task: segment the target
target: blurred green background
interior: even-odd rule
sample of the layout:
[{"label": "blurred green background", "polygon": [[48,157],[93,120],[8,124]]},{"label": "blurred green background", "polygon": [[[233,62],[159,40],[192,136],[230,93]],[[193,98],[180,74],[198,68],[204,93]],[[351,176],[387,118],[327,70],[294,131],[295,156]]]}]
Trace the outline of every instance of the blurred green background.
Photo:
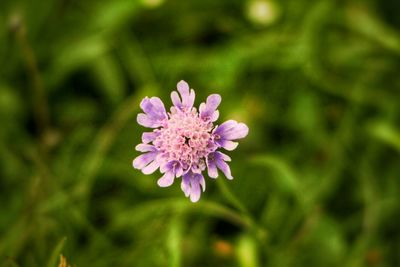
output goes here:
[{"label": "blurred green background", "polygon": [[[171,0],[40,0],[34,1],[0,0],[0,266],[58,266],[59,254],[65,255],[71,266],[244,266],[308,266],[375,267],[400,266],[400,2],[372,0],[322,1],[298,0],[218,0],[187,1]],[[196,106],[212,92],[223,96],[220,122],[232,118],[249,124],[250,134],[231,155],[234,180],[227,182],[223,176],[216,180],[207,179],[207,188],[199,203],[193,204],[182,194],[178,181],[170,188],[159,188],[156,183],[160,173],[147,176],[132,168],[131,162],[139,153],[134,150],[144,129],[135,123],[140,101],[144,96],[160,96],[169,107],[169,95],[180,79],[186,80],[197,93]]]}]

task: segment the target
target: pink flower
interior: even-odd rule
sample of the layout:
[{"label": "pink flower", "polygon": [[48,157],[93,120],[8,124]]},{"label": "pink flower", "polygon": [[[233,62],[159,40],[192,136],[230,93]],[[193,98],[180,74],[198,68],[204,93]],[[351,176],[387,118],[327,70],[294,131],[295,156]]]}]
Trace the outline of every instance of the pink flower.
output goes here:
[{"label": "pink flower", "polygon": [[150,174],[159,169],[163,175],[158,181],[159,187],[167,187],[173,184],[175,178],[181,177],[181,188],[186,196],[193,202],[198,202],[201,192],[205,190],[205,180],[202,172],[207,169],[208,176],[212,178],[218,178],[218,168],[229,179],[233,179],[228,163],[232,159],[218,150],[222,148],[230,151],[235,149],[238,144],[235,140],[243,138],[248,134],[248,127],[243,123],[239,123],[233,120],[229,120],[216,127],[212,124],[220,117],[217,108],[222,100],[219,94],[213,94],[208,97],[206,103],[201,103],[198,112],[194,106],[195,93],[185,81],[180,81],[177,85],[178,92],[174,91],[170,94],[173,104],[168,114],[163,103],[158,97],[144,98],[140,105],[144,113],[138,114],[137,121],[140,125],[155,129],[151,132],[145,132],[142,136],[142,144],[136,145],[136,150],[144,153],[133,160],[133,167],[141,170],[145,174]]}]

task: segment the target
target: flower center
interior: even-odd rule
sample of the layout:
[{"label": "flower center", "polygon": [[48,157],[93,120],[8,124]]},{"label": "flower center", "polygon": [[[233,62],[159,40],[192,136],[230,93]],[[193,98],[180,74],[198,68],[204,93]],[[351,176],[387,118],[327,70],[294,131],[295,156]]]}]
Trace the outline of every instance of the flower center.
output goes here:
[{"label": "flower center", "polygon": [[169,161],[174,160],[180,161],[183,165],[183,168],[186,169],[191,166],[201,168],[204,163],[204,157],[210,153],[212,149],[212,138],[211,131],[213,127],[212,123],[203,120],[199,117],[195,108],[184,111],[178,110],[174,106],[169,114],[169,119],[162,128],[158,130],[159,134],[153,143],[157,148],[159,150],[163,152],[163,156]]}]

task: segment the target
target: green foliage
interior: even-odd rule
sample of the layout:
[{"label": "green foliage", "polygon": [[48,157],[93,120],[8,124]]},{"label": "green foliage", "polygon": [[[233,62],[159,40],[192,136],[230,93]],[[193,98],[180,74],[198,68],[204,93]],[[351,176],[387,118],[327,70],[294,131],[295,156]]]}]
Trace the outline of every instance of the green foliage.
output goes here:
[{"label": "green foliage", "polygon": [[[0,266],[57,266],[60,254],[65,255],[70,266],[241,266],[246,267],[269,266],[310,266],[379,267],[400,266],[400,36],[399,3],[395,1],[219,0],[186,1],[172,0],[90,0],[84,1],[62,0],[20,1],[2,0],[0,4],[0,188]],[[193,204],[183,196],[178,183],[167,189],[159,188],[156,183],[159,174],[146,176],[131,167],[131,162],[138,154],[134,149],[144,129],[135,123],[141,97],[157,95],[170,104],[169,93],[182,78],[196,90],[197,104],[210,93],[219,93],[223,98],[219,123],[230,118],[246,122],[250,128],[250,134],[232,154],[233,181],[207,179],[207,188],[199,203]]]}]

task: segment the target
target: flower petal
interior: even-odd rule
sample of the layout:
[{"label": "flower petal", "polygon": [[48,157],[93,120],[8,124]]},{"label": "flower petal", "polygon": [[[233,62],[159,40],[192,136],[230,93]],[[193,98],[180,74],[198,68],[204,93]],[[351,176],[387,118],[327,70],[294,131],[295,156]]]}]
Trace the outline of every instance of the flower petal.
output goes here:
[{"label": "flower petal", "polygon": [[160,169],[161,173],[172,172],[176,177],[180,177],[182,175],[183,171],[181,162],[174,160],[172,161],[166,162],[166,163],[161,165]]},{"label": "flower petal", "polygon": [[157,184],[161,187],[167,187],[173,184],[175,176],[173,173],[174,172],[166,172],[157,182]]},{"label": "flower petal", "polygon": [[143,113],[141,113],[137,115],[137,122],[138,124],[148,128],[156,128],[160,126],[161,126],[161,124],[153,119],[152,119],[147,115]]},{"label": "flower petal", "polygon": [[[205,104],[203,103],[201,104],[199,109],[200,113],[200,117],[205,120],[215,121],[218,118],[219,114],[216,110],[219,105],[221,101],[221,96],[217,94],[213,94],[209,96],[208,96],[207,100]],[[214,113],[217,112],[216,114]]]},{"label": "flower petal", "polygon": [[191,184],[191,188],[190,199],[192,202],[196,202],[200,199],[201,193],[200,184],[194,181],[192,181]]},{"label": "flower petal", "polygon": [[183,80],[182,79],[179,83],[178,81],[177,88],[178,90],[181,95],[182,99],[182,103],[184,98],[188,98],[189,96],[189,91],[190,89],[188,83]]},{"label": "flower petal", "polygon": [[202,189],[205,190],[205,182],[204,177],[200,174],[194,174],[193,172],[189,172],[185,174],[184,173],[183,178],[181,183],[181,187],[186,197],[190,197],[191,202],[197,202],[200,198]]},{"label": "flower petal", "polygon": [[181,188],[187,198],[189,196],[191,191],[190,188],[190,176],[189,176],[185,174],[186,175],[183,175],[181,184]]},{"label": "flower petal", "polygon": [[144,132],[142,135],[142,142],[145,144],[147,144],[155,140],[156,138],[159,134],[160,133],[154,132]]},{"label": "flower petal", "polygon": [[206,187],[204,176],[200,174],[199,181],[200,186],[201,185],[203,193],[205,191]]},{"label": "flower petal", "polygon": [[214,134],[218,135],[221,139],[230,140],[234,140],[243,138],[248,135],[249,128],[243,123],[239,123],[233,120],[229,120],[218,126],[214,132]]},{"label": "flower petal", "polygon": [[142,172],[147,175],[150,174],[154,173],[159,167],[160,165],[159,161],[155,160],[153,161],[148,165],[142,169]]},{"label": "flower petal", "polygon": [[167,117],[165,108],[163,103],[160,98],[156,97],[152,97],[150,98],[146,97],[141,101],[140,106],[145,113],[151,117],[155,119],[159,119],[159,120],[163,119]]},{"label": "flower petal", "polygon": [[178,177],[182,176],[183,172],[183,169],[181,164],[179,164],[179,165],[175,167],[175,173],[176,177]]},{"label": "flower petal", "polygon": [[137,151],[144,152],[156,151],[157,150],[153,145],[145,144],[138,144],[135,148]]},{"label": "flower petal", "polygon": [[162,123],[166,118],[167,120],[167,116],[164,105],[161,100],[157,97],[152,97],[150,98],[146,97],[141,101],[140,106],[145,113],[138,114],[137,118],[137,122],[141,125],[145,127],[152,128],[156,128],[162,125]]},{"label": "flower petal", "polygon": [[227,178],[227,179],[232,180],[233,178],[231,174],[230,168],[228,164],[224,161],[220,160],[222,161],[217,161],[217,166],[224,174]]},{"label": "flower petal", "polygon": [[[214,170],[215,166],[222,171],[227,178],[231,180],[234,177],[232,177],[229,165],[225,162],[231,160],[230,157],[222,153],[222,152],[217,151],[209,155],[207,160],[208,164],[209,176],[216,179],[215,174],[216,170]],[[210,165],[211,167],[211,176],[210,173]]]},{"label": "flower petal", "polygon": [[190,90],[189,86],[185,81],[181,80],[177,85],[177,89],[180,94],[181,98],[179,97],[178,93],[174,91],[174,92],[171,93],[171,99],[174,105],[175,106],[181,110],[185,109],[189,109],[193,107],[194,102],[195,98],[195,93],[193,89]]},{"label": "flower petal", "polygon": [[218,173],[216,165],[214,160],[210,160],[209,157],[207,157],[206,162],[207,164],[208,176],[212,178],[216,178],[218,177]]},{"label": "flower petal", "polygon": [[218,143],[220,146],[229,151],[235,150],[238,145],[238,142],[234,142],[229,140],[220,140]]},{"label": "flower petal", "polygon": [[157,152],[148,152],[150,153],[146,153],[139,156],[134,159],[132,164],[134,168],[138,169],[142,169],[155,159],[157,155]]},{"label": "flower petal", "polygon": [[212,122],[216,121],[219,117],[219,112],[220,111],[216,110],[211,117],[210,120]]},{"label": "flower petal", "polygon": [[150,101],[153,107],[154,112],[156,112],[159,117],[160,115],[160,118],[165,118],[166,112],[165,107],[161,99],[157,97],[152,97],[151,96]]},{"label": "flower petal", "polygon": [[177,92],[176,91],[172,91],[174,92],[171,92],[171,99],[173,103],[173,105],[177,107],[181,107],[182,104],[179,96]]}]

